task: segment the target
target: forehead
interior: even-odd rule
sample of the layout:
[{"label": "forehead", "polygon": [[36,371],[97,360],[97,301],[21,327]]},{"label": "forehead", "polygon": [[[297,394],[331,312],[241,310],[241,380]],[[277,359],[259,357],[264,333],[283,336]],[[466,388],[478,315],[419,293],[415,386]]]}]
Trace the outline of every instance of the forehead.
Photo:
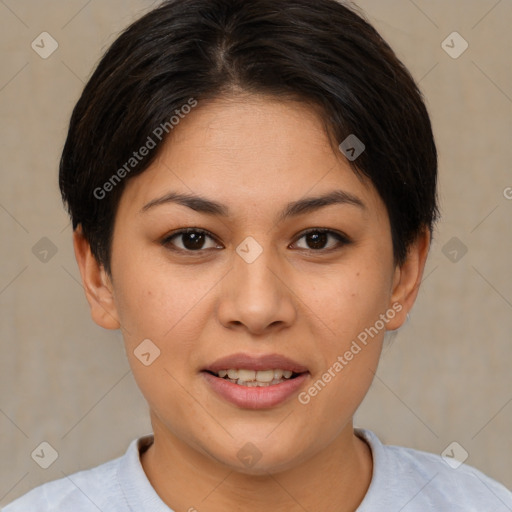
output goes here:
[{"label": "forehead", "polygon": [[322,119],[316,110],[306,104],[293,101],[284,101],[258,96],[240,96],[201,103],[189,114],[181,119],[161,148],[159,156],[147,170],[128,181],[122,196],[120,208],[140,208],[164,193],[174,191],[211,197],[240,211],[263,205],[281,207],[283,203],[305,197],[340,189],[362,197],[369,208],[384,208],[378,194],[369,181],[356,175],[341,153],[333,150]]}]

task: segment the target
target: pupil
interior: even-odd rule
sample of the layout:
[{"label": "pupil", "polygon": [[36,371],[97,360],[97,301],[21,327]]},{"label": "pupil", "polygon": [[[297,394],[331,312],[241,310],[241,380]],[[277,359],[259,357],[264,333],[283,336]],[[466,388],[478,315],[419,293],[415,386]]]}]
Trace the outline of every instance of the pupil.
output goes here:
[{"label": "pupil", "polygon": [[[183,235],[183,243],[186,248],[190,250],[201,249],[204,242],[204,234],[199,233],[188,233]],[[313,249],[322,249],[326,245],[328,237],[326,233],[311,233],[307,235],[308,241],[308,245]]]},{"label": "pupil", "polygon": [[308,244],[311,248],[316,249],[320,249],[324,247],[327,241],[328,236],[327,233],[311,233],[308,235],[309,239]]},{"label": "pupil", "polygon": [[201,248],[204,242],[204,234],[191,233],[183,234],[183,244],[187,249],[192,250]]}]

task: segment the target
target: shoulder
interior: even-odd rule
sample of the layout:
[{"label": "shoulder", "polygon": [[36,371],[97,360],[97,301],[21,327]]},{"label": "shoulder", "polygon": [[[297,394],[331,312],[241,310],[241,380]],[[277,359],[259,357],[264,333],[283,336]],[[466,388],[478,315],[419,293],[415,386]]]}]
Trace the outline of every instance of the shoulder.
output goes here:
[{"label": "shoulder", "polygon": [[512,493],[502,485],[471,466],[464,464],[459,465],[449,458],[408,448],[383,445],[373,432],[356,428],[356,433],[368,443],[372,451],[374,466],[372,481],[366,497],[357,512],[369,512],[373,510],[399,510],[403,508],[409,512],[418,512],[428,510],[445,510],[448,504],[451,511],[473,511],[492,510],[496,512],[510,512],[512,508]]},{"label": "shoulder", "polygon": [[[37,487],[3,508],[1,512],[26,512],[30,510],[41,512],[53,512],[62,511],[85,512],[103,510],[112,510],[112,503],[119,503],[120,495],[122,495],[117,476],[117,472],[123,458],[121,457],[91,469],[73,474]],[[114,510],[127,510],[128,508],[125,503],[121,508]]]},{"label": "shoulder", "polygon": [[33,490],[5,507],[2,512],[109,512],[125,512],[129,510],[159,512],[169,512],[170,510],[160,498],[152,487],[145,473],[139,455],[153,443],[153,436],[150,434],[134,440],[129,446],[125,454],[121,457],[108,462],[95,468],[70,475],[63,478],[43,485]]}]

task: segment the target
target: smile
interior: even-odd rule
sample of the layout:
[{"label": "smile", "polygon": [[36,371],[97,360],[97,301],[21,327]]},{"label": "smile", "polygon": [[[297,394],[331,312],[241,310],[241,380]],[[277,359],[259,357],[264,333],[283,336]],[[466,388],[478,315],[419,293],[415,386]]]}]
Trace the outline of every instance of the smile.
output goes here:
[{"label": "smile", "polygon": [[256,371],[248,369],[229,369],[216,372],[217,376],[235,384],[250,387],[266,387],[279,384],[298,375],[290,370],[275,369],[261,370]]}]

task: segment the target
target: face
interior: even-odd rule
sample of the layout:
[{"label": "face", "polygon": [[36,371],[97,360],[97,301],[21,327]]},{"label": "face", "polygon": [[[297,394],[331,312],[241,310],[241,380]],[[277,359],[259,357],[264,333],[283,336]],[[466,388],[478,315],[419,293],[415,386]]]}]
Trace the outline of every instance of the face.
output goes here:
[{"label": "face", "polygon": [[[352,417],[368,389],[378,362],[385,331],[398,328],[406,314],[400,269],[394,266],[390,225],[386,209],[374,187],[356,176],[341,153],[334,152],[316,112],[301,104],[251,96],[200,103],[175,129],[153,166],[127,183],[117,211],[112,248],[111,307],[122,328],[128,357],[136,380],[150,407],[156,438],[189,448],[207,459],[247,473],[272,472],[287,469],[326,450],[333,441],[352,431]],[[253,451],[260,459],[255,467],[246,461]]]}]

